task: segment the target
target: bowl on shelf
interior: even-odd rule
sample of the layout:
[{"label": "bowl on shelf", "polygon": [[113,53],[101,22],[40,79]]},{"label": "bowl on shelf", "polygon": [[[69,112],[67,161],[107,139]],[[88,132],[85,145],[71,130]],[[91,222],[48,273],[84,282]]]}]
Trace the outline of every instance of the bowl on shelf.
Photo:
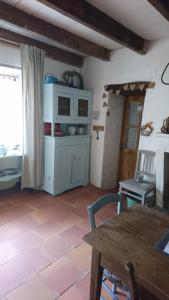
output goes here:
[{"label": "bowl on shelf", "polygon": [[80,135],[84,135],[84,127],[83,126],[79,126],[77,129],[77,134]]},{"label": "bowl on shelf", "polygon": [[70,126],[68,129],[69,134],[73,136],[74,135],[76,134],[76,127],[74,126]]},{"label": "bowl on shelf", "polygon": [[60,131],[55,131],[55,136],[58,136],[59,137],[64,135],[64,132]]},{"label": "bowl on shelf", "polygon": [[51,135],[51,123],[49,123],[45,122],[44,125],[44,131],[45,135]]}]

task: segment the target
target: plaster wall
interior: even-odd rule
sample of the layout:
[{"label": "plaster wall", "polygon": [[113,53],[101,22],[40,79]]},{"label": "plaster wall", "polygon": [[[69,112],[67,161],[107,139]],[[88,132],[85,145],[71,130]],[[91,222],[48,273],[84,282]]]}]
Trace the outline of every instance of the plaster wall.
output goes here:
[{"label": "plaster wall", "polygon": [[[0,42],[0,64],[5,65],[7,65],[15,67],[21,67],[21,60],[20,51],[19,47],[12,46],[9,46],[2,42]],[[44,73],[50,73],[54,75],[56,75],[59,80],[63,80],[62,75],[64,71],[72,71],[74,70],[80,73],[81,73],[81,68],[76,67],[65,64],[51,59],[47,57],[45,59]]]},{"label": "plaster wall", "polygon": [[[107,108],[103,106],[103,101],[102,96],[105,84],[120,83],[136,81],[142,81],[146,80],[155,82],[155,88],[147,90],[144,107],[142,123],[143,124],[149,121],[153,121],[155,129],[153,134],[149,137],[145,137],[141,136],[140,141],[139,148],[154,150],[160,146],[160,140],[155,132],[159,132],[162,125],[162,120],[169,115],[169,87],[162,84],[160,80],[162,72],[169,59],[169,39],[163,39],[152,42],[149,46],[149,49],[146,55],[140,55],[125,48],[117,50],[112,53],[111,61],[106,62],[93,58],[86,58],[83,70],[83,75],[86,88],[93,90],[94,96],[94,110],[100,110],[100,120],[93,120],[93,124],[98,125],[106,125],[106,114]],[[110,168],[110,166],[105,167],[103,163],[105,138],[105,131],[100,134],[100,139],[96,141],[95,132],[92,131],[91,148],[91,183],[96,186],[101,187],[104,180],[103,176],[106,176],[106,168]],[[169,81],[169,69],[164,77]],[[114,163],[117,159],[117,152],[114,156]]]}]

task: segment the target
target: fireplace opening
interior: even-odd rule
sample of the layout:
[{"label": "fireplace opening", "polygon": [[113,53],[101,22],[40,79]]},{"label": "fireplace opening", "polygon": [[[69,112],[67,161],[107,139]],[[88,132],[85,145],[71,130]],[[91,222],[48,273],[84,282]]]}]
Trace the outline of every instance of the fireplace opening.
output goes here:
[{"label": "fireplace opening", "polygon": [[164,155],[164,185],[163,200],[163,204],[165,209],[169,210],[169,153],[167,152],[165,152]]}]

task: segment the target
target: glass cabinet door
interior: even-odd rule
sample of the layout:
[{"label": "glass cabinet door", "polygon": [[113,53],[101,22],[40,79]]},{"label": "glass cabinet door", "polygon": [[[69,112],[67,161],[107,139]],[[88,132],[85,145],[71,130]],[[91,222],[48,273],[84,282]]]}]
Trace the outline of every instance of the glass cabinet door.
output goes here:
[{"label": "glass cabinet door", "polygon": [[58,96],[58,115],[61,116],[70,116],[71,112],[71,98],[69,97],[62,96]]},{"label": "glass cabinet door", "polygon": [[84,96],[76,96],[75,100],[76,104],[76,116],[79,122],[82,123],[89,123],[91,119],[92,107],[92,99],[90,97]]},{"label": "glass cabinet door", "polygon": [[73,102],[74,100],[73,95],[67,93],[63,93],[59,92],[57,95],[57,101],[56,114],[57,120],[55,121],[62,122],[70,121],[70,118],[72,118],[73,108]]},{"label": "glass cabinet door", "polygon": [[88,101],[87,99],[83,99],[79,98],[78,101],[78,117],[88,117]]}]

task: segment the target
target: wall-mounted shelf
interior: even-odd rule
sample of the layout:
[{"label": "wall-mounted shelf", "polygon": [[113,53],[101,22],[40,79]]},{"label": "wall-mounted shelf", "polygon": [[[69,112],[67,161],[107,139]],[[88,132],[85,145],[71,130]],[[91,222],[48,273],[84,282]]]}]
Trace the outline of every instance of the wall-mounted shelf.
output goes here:
[{"label": "wall-mounted shelf", "polygon": [[156,132],[155,135],[157,137],[164,138],[168,138],[169,140],[169,134],[164,133],[160,132]]}]

